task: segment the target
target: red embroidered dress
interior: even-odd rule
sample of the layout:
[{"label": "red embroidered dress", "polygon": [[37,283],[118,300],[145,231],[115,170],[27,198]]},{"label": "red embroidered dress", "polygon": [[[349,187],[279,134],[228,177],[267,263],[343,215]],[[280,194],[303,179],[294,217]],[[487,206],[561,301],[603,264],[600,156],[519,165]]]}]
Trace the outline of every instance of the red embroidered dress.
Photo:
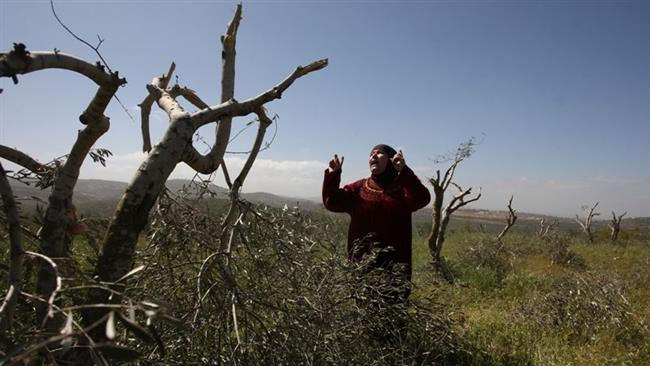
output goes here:
[{"label": "red embroidered dress", "polygon": [[402,263],[406,265],[407,273],[410,279],[412,260],[412,234],[411,213],[427,205],[430,201],[430,194],[410,168],[405,166],[392,185],[381,188],[372,178],[366,178],[339,188],[341,177],[341,170],[330,173],[327,169],[324,178],[322,194],[324,206],[329,210],[335,212],[345,212],[351,215],[351,221],[348,233],[348,256],[350,260],[357,261],[371,250],[370,246],[357,249],[355,254],[354,241],[363,238],[370,234],[372,242],[379,242],[382,248],[390,246],[395,249],[386,253],[385,259],[394,263]]}]

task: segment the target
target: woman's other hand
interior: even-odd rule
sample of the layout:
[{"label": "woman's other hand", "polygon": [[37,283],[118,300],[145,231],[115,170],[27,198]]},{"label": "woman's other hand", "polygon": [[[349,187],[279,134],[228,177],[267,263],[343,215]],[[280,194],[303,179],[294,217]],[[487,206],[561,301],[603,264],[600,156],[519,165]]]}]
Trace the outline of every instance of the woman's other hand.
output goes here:
[{"label": "woman's other hand", "polygon": [[339,160],[339,158],[337,154],[335,154],[333,159],[329,162],[329,172],[332,173],[337,171],[341,171],[344,160],[344,158],[342,155]]},{"label": "woman's other hand", "polygon": [[395,154],[391,161],[393,165],[398,172],[401,172],[403,168],[406,164],[401,149],[400,149],[397,154]]}]

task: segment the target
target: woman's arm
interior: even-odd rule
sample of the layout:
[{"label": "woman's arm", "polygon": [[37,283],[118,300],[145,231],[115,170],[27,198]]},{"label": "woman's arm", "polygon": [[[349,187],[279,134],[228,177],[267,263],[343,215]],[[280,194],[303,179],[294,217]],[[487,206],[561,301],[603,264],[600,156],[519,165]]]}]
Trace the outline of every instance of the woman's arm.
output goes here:
[{"label": "woman's arm", "polygon": [[335,154],[333,159],[329,163],[328,169],[326,169],[323,183],[322,194],[323,203],[326,209],[335,212],[345,212],[350,213],[352,210],[352,206],[354,198],[354,188],[350,185],[346,186],[342,189],[339,188],[341,177],[342,166],[344,161],[344,157]]},{"label": "woman's arm", "polygon": [[322,190],[322,198],[325,208],[334,212],[344,212],[351,213],[355,195],[353,185],[346,185],[343,189],[339,188],[341,177],[341,169],[331,171],[328,168],[325,172]]}]

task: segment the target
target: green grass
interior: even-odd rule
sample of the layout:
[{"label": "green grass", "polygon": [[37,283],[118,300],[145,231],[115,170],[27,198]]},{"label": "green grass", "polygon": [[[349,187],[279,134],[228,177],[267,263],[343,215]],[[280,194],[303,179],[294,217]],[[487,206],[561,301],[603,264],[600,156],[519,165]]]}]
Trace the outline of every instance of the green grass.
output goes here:
[{"label": "green grass", "polygon": [[[560,235],[552,240],[544,240],[531,232],[513,230],[506,238],[501,252],[494,242],[495,233],[482,234],[468,224],[455,226],[448,231],[443,253],[457,279],[452,285],[438,278],[430,270],[430,256],[424,230],[416,230],[413,245],[414,283],[413,300],[432,299],[447,310],[435,313],[450,317],[454,332],[468,340],[478,356],[470,359],[473,365],[650,365],[650,237],[650,232],[639,229],[622,233],[620,243],[613,244],[608,241],[606,231],[598,231],[596,244],[587,243],[581,236]],[[347,221],[336,216],[320,215],[318,221],[303,220],[293,221],[284,213],[277,225],[282,226],[269,240],[267,231],[250,231],[256,227],[249,227],[250,242],[266,244],[251,248],[259,253],[274,252],[276,248],[303,248],[303,253],[287,252],[292,255],[289,268],[276,268],[275,276],[257,287],[267,272],[253,263],[241,262],[239,284],[269,295],[263,299],[282,304],[287,297],[314,299],[318,295],[335,303],[331,290],[314,291],[315,277],[301,276],[303,272],[318,275],[318,269],[327,269],[327,263],[316,260],[327,255],[328,251],[308,250],[292,243],[299,243],[304,233],[321,230],[322,237],[341,245],[333,258],[344,258]],[[184,245],[185,231],[179,230],[171,241],[174,245],[158,244],[157,255],[143,256],[149,246],[148,240],[144,235],[138,243],[138,264],[149,262],[149,267],[129,291],[138,293],[146,284],[153,295],[163,292],[169,299],[188,300],[189,307],[193,306],[190,291],[194,291],[196,271],[205,257],[213,250],[202,246],[212,243],[210,238],[198,245]],[[97,248],[90,240],[77,238],[73,246],[74,258],[81,272],[92,273]],[[175,261],[183,261],[189,249],[196,251],[196,261],[189,265],[174,267]],[[170,278],[167,285],[156,277],[162,272]],[[568,258],[584,264],[564,263],[557,258]],[[204,316],[218,318],[217,313],[205,311]],[[303,331],[303,341],[311,345],[311,339]],[[193,350],[208,353],[213,348],[197,348]],[[195,333],[193,340],[198,344],[201,334]],[[426,337],[433,339],[430,332],[421,330]],[[245,277],[246,270],[258,277]],[[6,264],[6,249],[0,255]],[[27,249],[36,250],[35,244],[28,244]],[[175,331],[164,335],[170,337],[178,335]],[[203,340],[213,340],[205,332]],[[297,286],[286,278],[298,280]],[[295,297],[298,290],[306,296]],[[296,286],[289,292],[287,285]],[[285,323],[279,320],[280,330]],[[266,265],[276,264],[271,259]],[[296,301],[292,307],[302,304]]]},{"label": "green grass", "polygon": [[[507,252],[504,257],[509,267],[501,274],[497,266],[468,266],[466,253],[469,247],[477,247],[481,241],[488,241],[494,236],[459,230],[448,237],[442,253],[455,269],[456,282],[452,284],[433,280],[428,267],[429,256],[425,238],[419,237],[414,240],[415,297],[433,293],[455,312],[459,320],[458,331],[489,356],[488,364],[503,365],[633,365],[650,364],[650,305],[650,258],[650,233],[627,238],[623,243],[615,244],[608,242],[605,235],[593,245],[579,238],[567,237],[568,250],[584,260],[585,268],[553,263],[545,247],[546,243],[532,233],[513,233],[506,238]],[[584,284],[586,292],[566,294],[567,306],[561,309],[582,309],[580,314],[572,314],[563,322],[556,324],[539,321],[545,315],[535,311],[536,306],[553,308],[554,304],[543,302],[548,298],[564,299],[563,286],[570,284]],[[623,308],[630,314],[623,320],[615,317],[616,305]],[[590,309],[601,318],[591,319]],[[613,315],[608,319],[610,308]]]}]

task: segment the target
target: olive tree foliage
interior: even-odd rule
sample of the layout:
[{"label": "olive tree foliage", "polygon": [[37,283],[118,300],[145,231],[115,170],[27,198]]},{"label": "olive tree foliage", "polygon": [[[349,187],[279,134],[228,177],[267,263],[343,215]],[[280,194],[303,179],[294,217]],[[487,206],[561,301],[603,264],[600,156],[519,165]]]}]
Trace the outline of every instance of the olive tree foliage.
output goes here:
[{"label": "olive tree foliage", "polygon": [[[427,240],[430,253],[432,257],[432,264],[434,268],[442,274],[445,279],[452,281],[453,277],[446,263],[445,259],[441,255],[445,238],[446,230],[452,214],[460,208],[481,198],[480,188],[478,194],[472,197],[472,187],[464,189],[453,181],[456,170],[459,164],[469,157],[474,153],[474,147],[477,143],[476,139],[472,138],[467,141],[459,145],[454,153],[439,158],[434,162],[452,161],[442,176],[440,170],[436,170],[436,176],[429,179],[434,191],[434,197],[432,211],[432,226]],[[455,187],[459,192],[454,194],[444,207],[445,195],[450,185]]]},{"label": "olive tree foliage", "polygon": [[480,356],[454,331],[451,311],[430,299],[413,299],[410,304],[396,304],[381,295],[408,285],[394,282],[395,274],[373,267],[377,252],[367,257],[360,263],[349,263],[344,252],[344,221],[326,214],[308,214],[295,207],[281,209],[258,206],[242,201],[238,202],[239,214],[229,237],[230,250],[223,251],[219,239],[221,222],[228,214],[229,206],[202,205],[196,187],[188,190],[191,194],[166,192],[159,200],[153,212],[151,225],[147,229],[148,243],[137,260],[147,265],[126,295],[156,299],[167,315],[181,322],[163,322],[158,330],[164,346],[147,346],[135,341],[129,342],[152,362],[162,361],[166,364],[187,364],[211,362],[226,364],[338,365],[345,364],[383,365],[390,364],[452,364]]},{"label": "olive tree foliage", "polygon": [[[80,74],[98,85],[97,91],[79,118],[83,126],[66,158],[52,165],[42,164],[22,151],[0,145],[0,157],[19,165],[31,173],[51,183],[51,189],[41,227],[36,236],[38,265],[35,283],[35,293],[19,292],[17,286],[7,297],[17,296],[31,302],[36,310],[33,331],[39,332],[38,342],[27,347],[23,344],[9,349],[2,362],[17,362],[45,349],[49,352],[47,357],[58,358],[75,345],[90,347],[92,362],[107,364],[102,348],[115,351],[115,345],[104,343],[115,338],[115,320],[120,318],[125,326],[137,333],[139,328],[134,312],[144,312],[150,320],[161,309],[142,303],[128,305],[129,317],[123,317],[121,311],[131,299],[123,296],[128,287],[125,283],[142,268],[134,268],[138,238],[147,224],[149,215],[165,186],[166,181],[178,163],[184,162],[200,173],[213,173],[220,167],[227,174],[223,158],[230,138],[232,118],[255,113],[259,122],[258,133],[243,169],[232,182],[228,176],[232,202],[228,213],[218,227],[219,253],[216,260],[227,277],[229,260],[221,254],[229,250],[239,214],[238,193],[260,149],[268,125],[272,123],[264,107],[266,103],[281,97],[296,79],[328,66],[326,58],[300,67],[279,83],[261,94],[240,102],[234,99],[235,52],[236,38],[242,10],[240,3],[222,38],[222,96],[219,104],[208,105],[189,89],[177,86],[168,87],[175,65],[165,74],[154,79],[147,87],[149,93],[141,104],[144,148],[149,154],[135,174],[117,207],[98,244],[97,253],[86,281],[73,289],[74,295],[66,296],[63,279],[82,277],[71,255],[72,237],[79,225],[72,199],[81,166],[89,155],[95,160],[104,158],[92,150],[98,138],[108,131],[110,122],[104,111],[120,86],[126,84],[126,80],[100,63],[93,64],[61,52],[31,52],[22,44],[15,44],[12,51],[0,54],[0,77],[11,77],[17,84],[18,76],[51,69],[61,69]],[[169,116],[169,125],[163,137],[155,146],[151,147],[148,135],[148,116],[154,102]],[[216,123],[216,143],[208,154],[202,156],[192,144],[192,138],[199,127]],[[3,308],[2,317],[8,331],[16,301],[12,299]],[[198,108],[194,111],[186,111],[178,101],[177,97],[183,97]],[[20,245],[15,245],[12,236],[11,258],[19,258],[22,250]],[[19,273],[20,260],[11,261],[11,273]],[[5,210],[12,207],[5,199]],[[116,353],[129,354],[126,349]]]}]

